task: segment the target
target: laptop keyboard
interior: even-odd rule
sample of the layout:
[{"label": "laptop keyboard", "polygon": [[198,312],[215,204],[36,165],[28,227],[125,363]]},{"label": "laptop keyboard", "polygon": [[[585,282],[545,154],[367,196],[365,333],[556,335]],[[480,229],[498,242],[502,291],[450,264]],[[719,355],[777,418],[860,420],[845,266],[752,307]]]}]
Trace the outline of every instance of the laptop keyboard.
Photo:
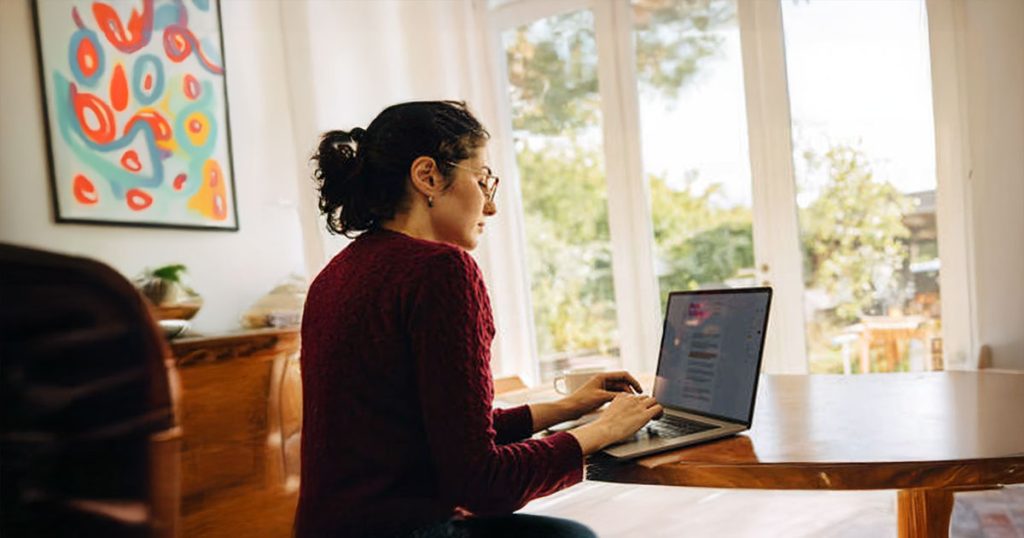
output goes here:
[{"label": "laptop keyboard", "polygon": [[661,437],[670,438],[693,434],[720,427],[716,425],[704,423],[666,414],[662,418],[649,422],[645,428],[646,431],[650,437]]}]

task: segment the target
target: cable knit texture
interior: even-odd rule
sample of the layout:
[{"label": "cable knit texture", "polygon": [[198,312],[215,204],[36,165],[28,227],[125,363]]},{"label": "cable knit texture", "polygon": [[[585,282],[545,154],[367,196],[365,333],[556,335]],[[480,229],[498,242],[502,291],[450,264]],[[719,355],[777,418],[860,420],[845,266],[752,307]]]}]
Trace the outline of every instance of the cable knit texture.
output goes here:
[{"label": "cable knit texture", "polygon": [[463,249],[448,244],[419,240],[387,229],[363,234],[333,259],[314,281],[309,292],[302,324],[302,372],[304,408],[300,497],[296,520],[296,536],[362,536],[403,532],[466,512],[482,515],[511,513],[531,501],[582,480],[582,451],[574,437],[565,433],[531,440],[532,418],[528,406],[492,411],[493,385],[489,363],[494,326],[487,292],[477,264]]}]

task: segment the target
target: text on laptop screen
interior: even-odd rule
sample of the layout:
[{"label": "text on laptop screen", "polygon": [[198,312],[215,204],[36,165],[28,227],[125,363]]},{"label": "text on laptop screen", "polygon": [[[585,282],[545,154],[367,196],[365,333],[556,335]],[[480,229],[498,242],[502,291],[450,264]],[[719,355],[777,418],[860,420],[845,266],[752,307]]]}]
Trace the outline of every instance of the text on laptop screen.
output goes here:
[{"label": "text on laptop screen", "polygon": [[658,366],[655,396],[659,402],[670,407],[706,413],[740,422],[748,422],[753,392],[756,385],[769,299],[768,291],[737,293],[723,292],[709,293],[675,293],[670,296]]}]

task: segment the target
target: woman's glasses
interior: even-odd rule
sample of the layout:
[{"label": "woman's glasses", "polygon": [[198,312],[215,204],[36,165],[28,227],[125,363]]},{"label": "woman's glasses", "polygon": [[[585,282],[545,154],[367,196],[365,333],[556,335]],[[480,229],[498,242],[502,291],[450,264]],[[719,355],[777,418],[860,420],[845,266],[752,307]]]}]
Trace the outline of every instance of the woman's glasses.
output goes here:
[{"label": "woman's glasses", "polygon": [[493,202],[500,180],[498,176],[494,175],[489,167],[485,166],[479,169],[475,169],[463,166],[451,161],[444,162],[450,166],[472,172],[478,179],[478,184],[487,198],[487,202]]}]

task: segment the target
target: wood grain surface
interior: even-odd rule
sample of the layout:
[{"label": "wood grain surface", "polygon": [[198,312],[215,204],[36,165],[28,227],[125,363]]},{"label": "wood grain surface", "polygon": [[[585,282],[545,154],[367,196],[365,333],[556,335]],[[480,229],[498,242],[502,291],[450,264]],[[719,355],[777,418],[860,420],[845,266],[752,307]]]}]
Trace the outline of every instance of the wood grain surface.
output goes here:
[{"label": "wood grain surface", "polygon": [[1024,482],[1024,420],[1020,420],[1019,410],[1024,409],[1024,374],[987,372],[936,372],[916,374],[877,374],[850,376],[765,376],[760,385],[752,430],[735,437],[647,457],[626,463],[600,457],[594,458],[588,469],[590,478],[614,481],[699,486],[780,489],[874,489],[966,487]]},{"label": "wood grain surface", "polygon": [[299,339],[297,330],[275,330],[249,331],[235,334],[176,340],[171,343],[182,387],[179,403],[181,429],[182,500],[181,504],[182,536],[290,536],[297,496],[298,476],[298,442],[301,426],[301,389],[298,368]]}]

